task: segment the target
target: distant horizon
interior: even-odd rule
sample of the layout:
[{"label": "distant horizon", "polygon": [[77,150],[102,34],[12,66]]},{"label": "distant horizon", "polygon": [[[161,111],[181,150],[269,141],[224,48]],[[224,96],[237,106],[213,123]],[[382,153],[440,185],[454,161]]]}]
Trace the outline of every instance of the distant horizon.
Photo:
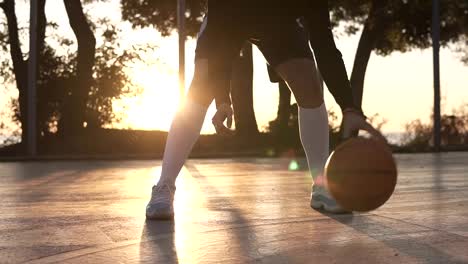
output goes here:
[{"label": "distant horizon", "polygon": [[[403,143],[403,137],[405,134],[405,132],[386,132],[388,133],[384,133],[384,135],[387,139],[390,142],[388,143],[399,145]],[[17,136],[8,136],[0,135],[0,147],[8,145],[3,142],[8,139],[12,139],[18,142],[20,141],[21,137]],[[160,130],[140,130],[143,131],[154,131],[156,132]],[[166,131],[160,131],[163,132],[168,132]]]}]

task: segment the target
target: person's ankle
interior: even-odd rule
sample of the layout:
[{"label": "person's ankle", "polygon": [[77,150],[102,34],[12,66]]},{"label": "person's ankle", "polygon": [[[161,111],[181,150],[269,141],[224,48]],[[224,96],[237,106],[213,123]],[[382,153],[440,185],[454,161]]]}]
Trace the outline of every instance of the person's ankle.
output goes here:
[{"label": "person's ankle", "polygon": [[167,186],[173,189],[175,189],[175,182],[174,182],[167,180],[161,180],[155,185],[158,186]]},{"label": "person's ankle", "polygon": [[324,185],[314,184],[312,188],[313,192],[327,192],[327,190],[325,186]]}]

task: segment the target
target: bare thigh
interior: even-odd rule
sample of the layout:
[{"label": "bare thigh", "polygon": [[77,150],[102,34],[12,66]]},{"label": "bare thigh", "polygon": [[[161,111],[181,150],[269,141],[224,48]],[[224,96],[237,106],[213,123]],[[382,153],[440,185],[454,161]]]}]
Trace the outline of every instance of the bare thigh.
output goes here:
[{"label": "bare thigh", "polygon": [[275,69],[282,79],[287,83],[300,107],[307,108],[314,108],[323,104],[323,94],[317,70],[313,59],[309,58],[294,58],[296,59],[291,59],[284,62],[275,67]]}]

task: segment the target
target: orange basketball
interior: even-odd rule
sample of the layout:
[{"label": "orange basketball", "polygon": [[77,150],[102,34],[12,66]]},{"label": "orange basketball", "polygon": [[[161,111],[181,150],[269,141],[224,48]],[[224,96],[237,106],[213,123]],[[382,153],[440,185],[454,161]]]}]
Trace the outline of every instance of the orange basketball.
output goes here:
[{"label": "orange basketball", "polygon": [[371,211],[383,205],[391,196],[395,188],[397,180],[397,170],[395,162],[390,149],[384,144],[373,139],[369,139],[359,137],[350,139],[338,146],[334,152],[330,155],[325,168],[325,173],[329,190],[332,195],[343,208],[349,211]]}]

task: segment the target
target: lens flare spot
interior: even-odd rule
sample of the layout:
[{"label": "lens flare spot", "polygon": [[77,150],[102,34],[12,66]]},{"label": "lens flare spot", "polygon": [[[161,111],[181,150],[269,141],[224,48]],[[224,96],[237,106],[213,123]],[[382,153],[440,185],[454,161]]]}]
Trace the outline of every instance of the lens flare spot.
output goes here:
[{"label": "lens flare spot", "polygon": [[288,168],[291,171],[296,171],[300,169],[300,167],[297,161],[296,160],[292,160],[289,165]]},{"label": "lens flare spot", "polygon": [[272,148],[268,148],[266,151],[266,155],[269,157],[274,157],[276,154],[275,150]]}]

